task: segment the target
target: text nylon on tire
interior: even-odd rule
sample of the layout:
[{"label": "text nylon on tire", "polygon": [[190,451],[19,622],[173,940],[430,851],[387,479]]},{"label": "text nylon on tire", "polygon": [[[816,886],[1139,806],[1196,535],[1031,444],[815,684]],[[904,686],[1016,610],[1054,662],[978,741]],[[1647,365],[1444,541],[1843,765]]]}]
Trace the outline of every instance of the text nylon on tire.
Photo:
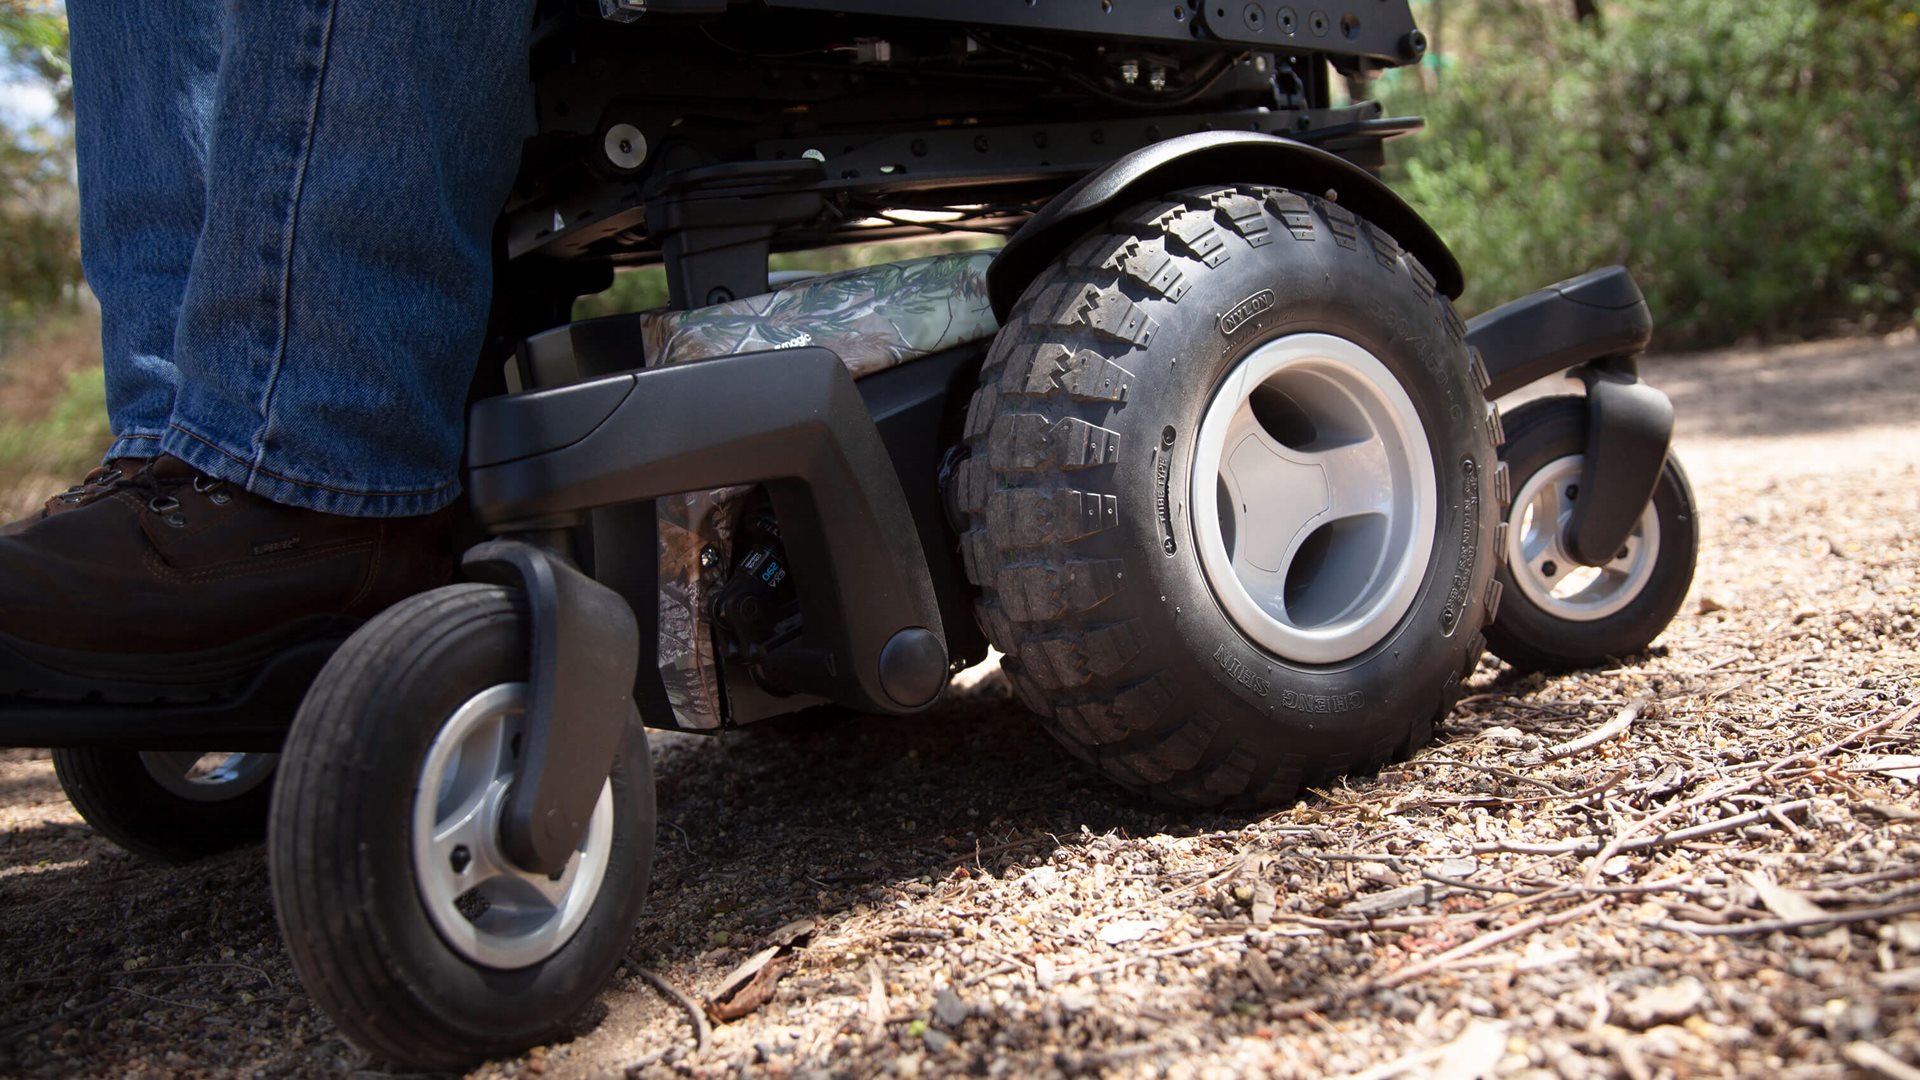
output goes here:
[{"label": "text nylon on tire", "polygon": [[1332,202],[1275,187],[1193,188],[1132,208],[1092,233],[1030,285],[995,342],[970,409],[957,501],[967,517],[963,554],[981,596],[976,610],[1018,693],[1068,749],[1126,786],[1178,804],[1272,805],[1327,775],[1374,766],[1426,741],[1477,660],[1497,592],[1492,580],[1506,485],[1495,456],[1497,421],[1481,394],[1485,377],[1464,344],[1462,324],[1423,268],[1387,235]]}]

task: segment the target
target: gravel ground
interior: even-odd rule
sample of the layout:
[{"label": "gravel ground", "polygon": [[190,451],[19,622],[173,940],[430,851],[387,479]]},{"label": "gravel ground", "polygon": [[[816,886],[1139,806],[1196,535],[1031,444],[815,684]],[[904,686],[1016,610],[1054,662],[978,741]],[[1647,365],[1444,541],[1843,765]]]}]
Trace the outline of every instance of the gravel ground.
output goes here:
[{"label": "gravel ground", "polygon": [[[653,897],[624,969],[572,1041],[480,1067],[475,1076],[867,1075],[1474,1076],[1920,1075],[1920,662],[1920,343],[1913,336],[1668,358],[1647,365],[1679,406],[1682,452],[1701,504],[1702,564],[1685,609],[1650,656],[1580,677],[1520,678],[1490,659],[1433,746],[1373,777],[1355,777],[1267,817],[1173,814],[1134,801],[1082,771],[1037,732],[990,669],[931,717],[657,740],[662,828]],[[378,1071],[309,1007],[278,943],[258,848],[175,869],[147,867],[92,836],[62,798],[43,753],[0,752],[0,1075],[286,1076]],[[690,1016],[648,977],[702,999],[782,925],[814,921],[784,959],[769,1002],[696,1040]]]}]

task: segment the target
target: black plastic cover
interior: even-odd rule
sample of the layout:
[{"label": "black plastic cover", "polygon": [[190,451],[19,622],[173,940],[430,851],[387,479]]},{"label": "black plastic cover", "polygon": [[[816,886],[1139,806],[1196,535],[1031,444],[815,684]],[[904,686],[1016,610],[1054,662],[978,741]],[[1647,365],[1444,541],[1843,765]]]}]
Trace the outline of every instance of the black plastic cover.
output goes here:
[{"label": "black plastic cover", "polygon": [[1026,222],[991,265],[987,276],[992,307],[1003,324],[1024,288],[1088,229],[1133,201],[1198,184],[1244,182],[1272,184],[1317,195],[1335,191],[1339,203],[1385,231],[1422,262],[1443,294],[1457,298],[1465,286],[1462,268],[1442,240],[1422,218],[1374,175],[1333,153],[1289,139],[1260,133],[1217,131],[1183,135],[1161,141],[1119,159],[1079,180]]},{"label": "black plastic cover", "polygon": [[1484,393],[1491,400],[1580,364],[1635,356],[1645,348],[1653,333],[1651,316],[1641,292],[1624,266],[1611,266],[1560,282],[1481,314],[1468,322],[1467,343],[1478,351],[1491,381]]},{"label": "black plastic cover", "polygon": [[[914,712],[927,703],[898,700],[880,677],[882,650],[903,630],[917,627],[946,640],[927,559],[891,459],[852,377],[838,357],[825,348],[809,347],[725,357],[610,376],[533,395],[512,395],[478,403],[470,430],[470,459],[494,463],[473,468],[468,482],[477,516],[496,531],[664,495],[752,483],[766,484],[795,570],[809,642],[786,671],[790,689],[876,712]],[[551,409],[553,397],[577,396],[583,408],[596,412],[617,393],[622,403],[587,435],[523,457],[521,411]]]}]

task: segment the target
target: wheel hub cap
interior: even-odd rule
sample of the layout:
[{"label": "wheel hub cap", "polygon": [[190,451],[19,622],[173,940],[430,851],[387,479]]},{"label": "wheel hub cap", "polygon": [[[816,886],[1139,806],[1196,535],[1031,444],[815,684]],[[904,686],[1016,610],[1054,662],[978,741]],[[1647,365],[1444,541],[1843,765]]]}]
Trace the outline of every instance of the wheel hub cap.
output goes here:
[{"label": "wheel hub cap", "polygon": [[255,752],[143,751],[139,755],[142,764],[157,784],[172,795],[195,802],[222,802],[239,797],[258,787],[270,777],[277,763],[278,754]]},{"label": "wheel hub cap", "polygon": [[1412,606],[1433,550],[1438,497],[1434,465],[1423,426],[1404,387],[1375,355],[1349,340],[1325,334],[1297,334],[1267,342],[1239,361],[1223,380],[1200,423],[1189,503],[1202,569],[1229,618],[1252,640],[1284,659],[1310,664],[1338,663],[1358,655],[1384,639]]},{"label": "wheel hub cap", "polygon": [[1600,566],[1582,565],[1568,553],[1565,540],[1578,490],[1585,455],[1561,457],[1536,471],[1515,497],[1509,520],[1507,557],[1510,577],[1528,600],[1547,613],[1568,621],[1593,621],[1613,615],[1635,600],[1651,579],[1660,543],[1658,516],[1650,502],[1613,559]]},{"label": "wheel hub cap", "polygon": [[415,793],[411,841],[417,889],[429,918],[448,945],[477,964],[504,970],[538,963],[564,946],[587,916],[608,868],[613,830],[612,783],[604,785],[577,852],[556,876],[527,873],[512,863],[499,846],[499,827],[524,728],[527,685],[513,682],[484,690],[456,710],[429,748]]}]

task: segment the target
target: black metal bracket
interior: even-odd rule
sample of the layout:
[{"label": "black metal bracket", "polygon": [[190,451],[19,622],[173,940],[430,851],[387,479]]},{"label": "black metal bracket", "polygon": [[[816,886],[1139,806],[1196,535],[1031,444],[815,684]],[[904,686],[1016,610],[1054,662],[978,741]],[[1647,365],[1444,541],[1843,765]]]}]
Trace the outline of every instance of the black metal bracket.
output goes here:
[{"label": "black metal bracket", "polygon": [[564,867],[577,849],[611,769],[617,746],[631,712],[639,646],[637,622],[626,600],[545,548],[514,540],[491,540],[468,551],[462,566],[471,577],[524,590],[531,615],[529,690],[522,745],[500,824],[502,849],[520,868],[535,873],[551,873]]},{"label": "black metal bracket", "polygon": [[[492,399],[475,406],[469,428],[470,491],[476,515],[497,533],[577,518],[585,512],[670,494],[752,483],[766,484],[795,571],[805,627],[800,641],[770,653],[765,672],[782,689],[880,713],[912,713],[929,706],[947,682],[945,636],[927,559],[901,484],[867,405],[841,360],[826,348],[809,347],[731,356],[592,379],[578,384]],[[654,558],[654,552],[601,552],[596,544],[595,565],[617,558]]]},{"label": "black metal bracket", "polygon": [[666,264],[671,306],[680,311],[768,292],[768,260],[776,227],[813,220],[822,213],[826,200],[816,188],[825,176],[821,163],[811,159],[727,163],[680,170],[666,174],[647,193],[648,233],[660,243]]},{"label": "black metal bracket", "polygon": [[1561,282],[1480,315],[1468,323],[1467,343],[1478,352],[1490,380],[1484,394],[1490,401],[1538,380],[1570,370],[1586,384],[1589,416],[1580,487],[1565,539],[1569,553],[1587,565],[1608,563],[1631,532],[1654,491],[1670,445],[1674,415],[1670,399],[1638,378],[1637,357],[1651,339],[1652,320],[1643,296],[1625,267],[1613,266]]}]

